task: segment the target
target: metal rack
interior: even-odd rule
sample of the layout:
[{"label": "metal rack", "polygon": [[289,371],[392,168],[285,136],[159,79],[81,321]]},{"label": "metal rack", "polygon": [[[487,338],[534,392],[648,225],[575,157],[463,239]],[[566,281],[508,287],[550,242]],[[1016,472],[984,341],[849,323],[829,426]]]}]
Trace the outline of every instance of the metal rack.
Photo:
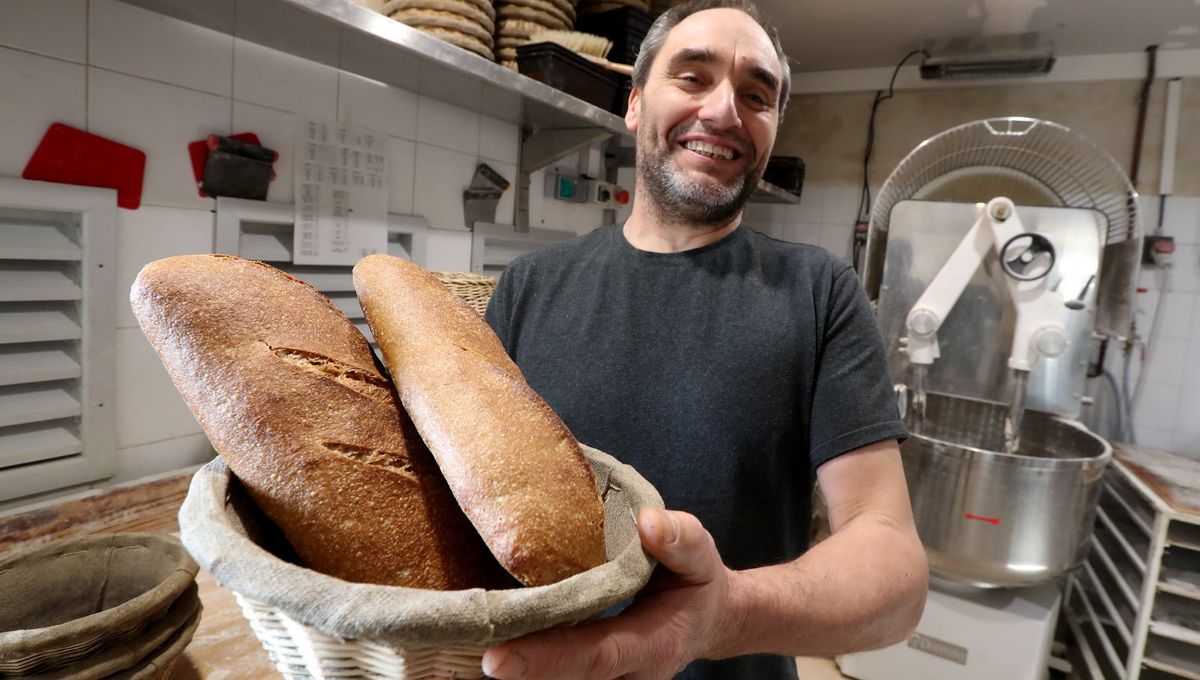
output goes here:
[{"label": "metal rack", "polygon": [[1081,569],[1073,576],[1067,597],[1066,616],[1092,678],[1108,680],[1200,680],[1200,464],[1176,456],[1143,449],[1118,448],[1118,459],[1106,472],[1091,549]]}]

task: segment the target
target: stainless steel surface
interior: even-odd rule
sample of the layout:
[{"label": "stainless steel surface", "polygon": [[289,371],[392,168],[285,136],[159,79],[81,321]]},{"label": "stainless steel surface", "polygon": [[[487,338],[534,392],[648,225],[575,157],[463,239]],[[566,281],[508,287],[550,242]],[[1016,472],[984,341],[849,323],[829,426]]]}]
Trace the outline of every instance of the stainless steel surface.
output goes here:
[{"label": "stainless steel surface", "polygon": [[495,117],[541,129],[594,127],[629,136],[623,118],[529,78],[346,0],[125,0],[132,4],[204,27],[435,98]]},{"label": "stainless steel surface", "polygon": [[933,576],[946,581],[974,587],[1018,587],[1042,583],[1074,568],[1085,558],[1104,470],[1112,456],[1111,446],[1079,424],[1036,411],[1025,411],[1018,454],[1003,453],[1006,405],[929,393],[924,424],[901,447],[917,528],[925,547]]},{"label": "stainless steel surface", "polygon": [[998,195],[1009,196],[1020,206],[1054,206],[1090,209],[1101,213],[1106,220],[1102,263],[1097,282],[1097,307],[1094,328],[1098,333],[1124,338],[1131,333],[1141,234],[1135,191],[1118,164],[1107,152],[1068,128],[1050,122],[1018,117],[977,120],[945,131],[923,142],[897,166],[880,192],[872,211],[863,275],[868,295],[875,300],[884,281],[884,268],[896,205],[911,198],[971,203],[985,202]]},{"label": "stainless steel surface", "polygon": [[[926,390],[1001,403],[1010,403],[1013,386],[1007,363],[1016,318],[998,258],[992,253],[976,272],[938,333],[942,356],[929,368]],[[882,283],[878,290],[878,315],[888,351],[893,383],[910,383],[909,361],[901,349],[900,338],[906,336],[905,321],[908,313],[976,219],[975,205],[907,200],[897,204],[892,211]],[[1018,204],[1017,209],[1024,226],[1053,240],[1059,256],[1050,274],[1070,299],[1075,298],[1098,269],[1105,221],[1097,211],[1061,208],[1028,207]],[[1039,360],[1027,380],[1027,408],[1070,416],[1079,415],[1097,296],[1095,284],[1083,296],[1083,310],[1062,309],[1061,320],[1072,344],[1061,357]]]},{"label": "stainless steel surface", "polygon": [[765,203],[774,203],[797,204],[801,203],[801,197],[786,191],[779,187],[764,181],[760,181],[758,186],[752,195],[751,200],[756,202]]}]

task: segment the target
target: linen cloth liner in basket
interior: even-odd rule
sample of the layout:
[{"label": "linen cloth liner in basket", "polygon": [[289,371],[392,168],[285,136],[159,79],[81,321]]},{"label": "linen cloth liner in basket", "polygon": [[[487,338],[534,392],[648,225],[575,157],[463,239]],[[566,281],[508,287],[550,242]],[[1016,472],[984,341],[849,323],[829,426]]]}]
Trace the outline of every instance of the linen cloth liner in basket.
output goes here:
[{"label": "linen cloth liner in basket", "polygon": [[663,508],[661,497],[633,468],[600,451],[583,446],[605,502],[606,564],[547,586],[501,590],[436,591],[346,582],[284,561],[259,544],[278,546],[278,529],[269,524],[240,488],[222,458],[215,459],[197,471],[179,515],[181,541],[200,565],[211,572],[219,583],[241,596],[276,608],[293,620],[338,638],[367,640],[389,647],[408,650],[469,646],[485,647],[555,625],[579,622],[633,596],[648,580],[655,563],[642,549],[636,528],[636,512],[647,507]]}]

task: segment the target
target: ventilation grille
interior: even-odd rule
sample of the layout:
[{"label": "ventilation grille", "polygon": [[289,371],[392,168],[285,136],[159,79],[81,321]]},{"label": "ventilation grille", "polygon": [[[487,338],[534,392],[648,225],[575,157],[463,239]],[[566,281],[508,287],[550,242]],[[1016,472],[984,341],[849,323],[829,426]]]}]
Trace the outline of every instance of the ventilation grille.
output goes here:
[{"label": "ventilation grille", "polygon": [[[115,340],[113,275],[111,259],[114,206],[100,219],[88,211],[30,207],[31,199],[39,198],[41,183],[6,180],[0,183],[0,501],[91,481],[110,475],[115,464],[114,410],[111,398],[113,345]],[[63,205],[49,196],[42,203],[51,206]],[[72,192],[72,188],[56,187],[48,193]],[[88,190],[79,190],[84,197],[97,197]]]},{"label": "ventilation grille", "polygon": [[[239,199],[219,198],[217,205],[217,233],[216,252],[235,255],[247,259],[265,262],[311,285],[330,299],[364,335],[375,349],[376,344],[356,295],[352,277],[352,266],[297,265],[293,263],[294,225],[294,207],[290,204],[276,204]],[[422,217],[389,214],[388,235],[388,253],[424,266],[427,223]]]}]

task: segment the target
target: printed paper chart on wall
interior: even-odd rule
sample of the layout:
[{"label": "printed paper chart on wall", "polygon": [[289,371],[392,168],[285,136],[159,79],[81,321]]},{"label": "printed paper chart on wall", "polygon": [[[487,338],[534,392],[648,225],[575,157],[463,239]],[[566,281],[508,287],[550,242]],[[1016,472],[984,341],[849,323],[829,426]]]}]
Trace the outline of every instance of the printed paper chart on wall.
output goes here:
[{"label": "printed paper chart on wall", "polygon": [[387,165],[386,134],[319,121],[302,121],[296,138],[295,163],[295,224],[292,261],[297,264],[324,265],[353,265],[363,256],[387,251]]}]

